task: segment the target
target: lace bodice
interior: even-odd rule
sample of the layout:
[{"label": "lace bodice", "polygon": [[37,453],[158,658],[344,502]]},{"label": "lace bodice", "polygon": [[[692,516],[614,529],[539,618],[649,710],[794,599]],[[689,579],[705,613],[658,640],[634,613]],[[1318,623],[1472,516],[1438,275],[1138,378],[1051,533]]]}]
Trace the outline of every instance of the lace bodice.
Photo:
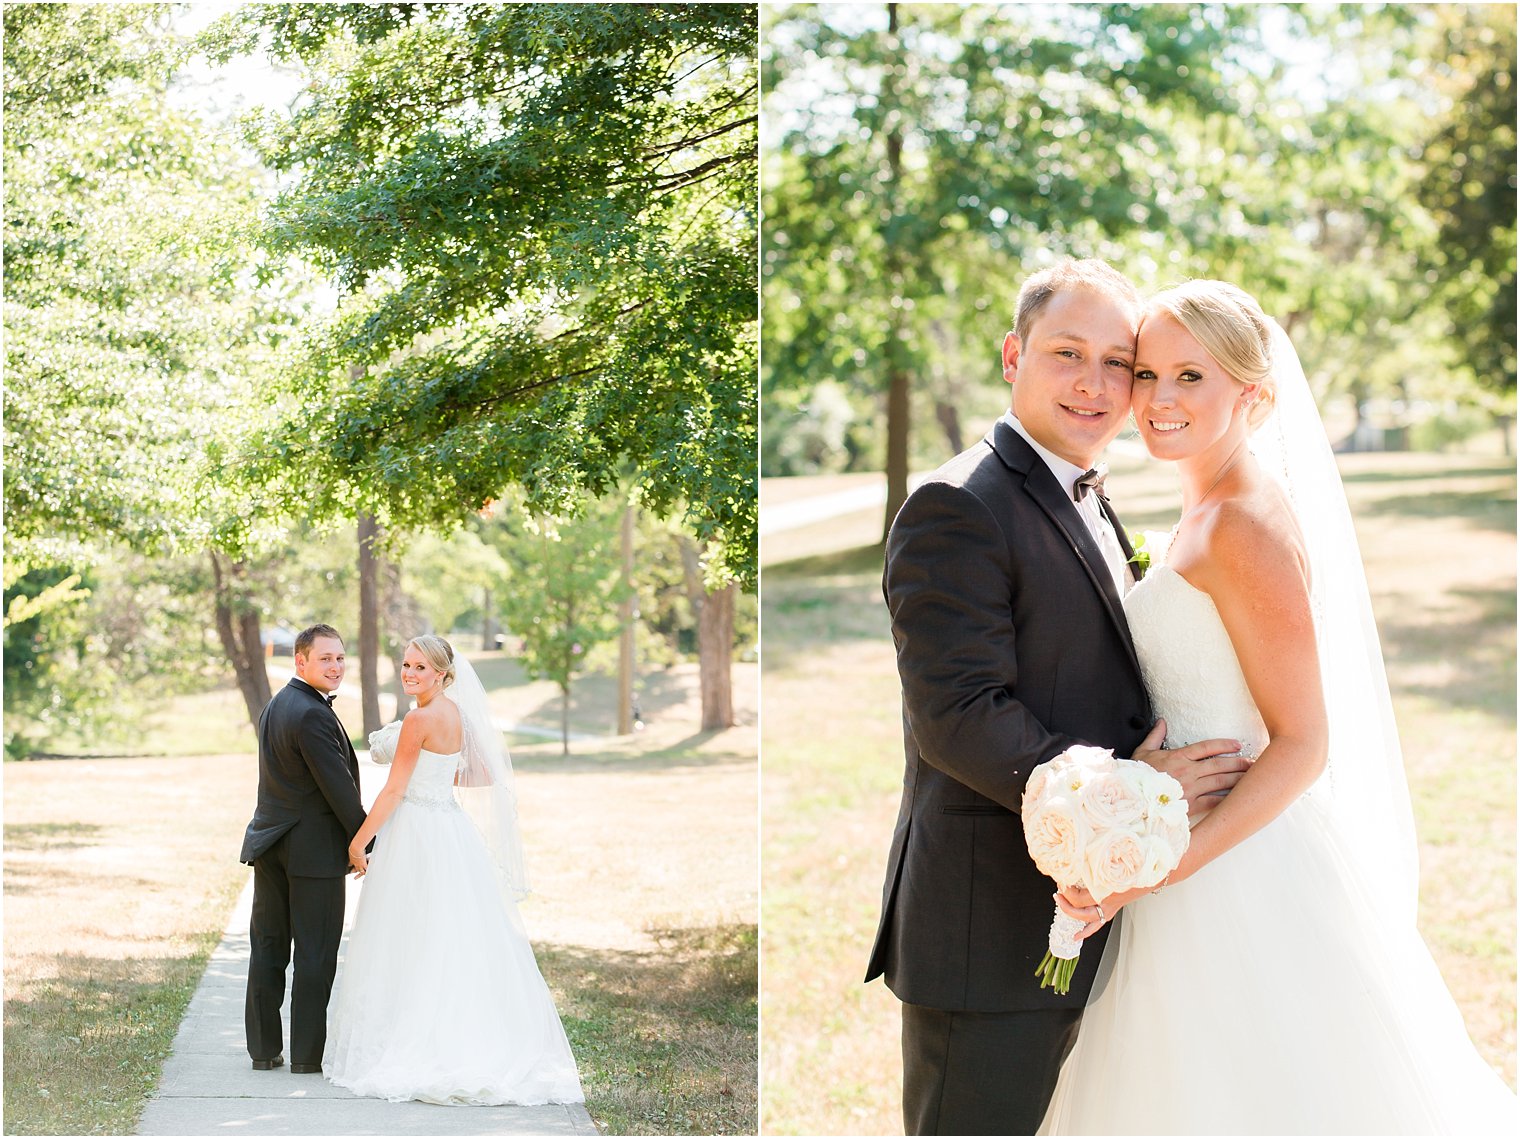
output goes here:
[{"label": "lace bodice", "polygon": [[1165,564],[1154,564],[1144,578],[1125,596],[1124,607],[1154,714],[1167,720],[1167,747],[1174,748],[1209,738],[1238,738],[1248,755],[1258,755],[1267,743],[1267,731],[1251,696],[1232,645],[1212,599]]}]

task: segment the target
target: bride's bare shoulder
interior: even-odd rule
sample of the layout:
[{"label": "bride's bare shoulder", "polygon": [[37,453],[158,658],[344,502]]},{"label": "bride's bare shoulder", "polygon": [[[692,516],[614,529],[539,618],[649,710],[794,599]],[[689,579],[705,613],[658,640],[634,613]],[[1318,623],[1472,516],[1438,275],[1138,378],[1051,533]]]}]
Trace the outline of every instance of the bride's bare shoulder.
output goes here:
[{"label": "bride's bare shoulder", "polygon": [[414,725],[419,731],[430,732],[456,725],[459,721],[459,713],[451,700],[443,699],[435,699],[424,705],[419,705],[408,711],[403,719],[403,726]]},{"label": "bride's bare shoulder", "polygon": [[1302,536],[1289,501],[1277,485],[1265,478],[1243,491],[1221,501],[1212,513],[1203,535],[1205,571],[1213,588],[1231,592],[1242,589],[1276,595],[1305,593],[1308,579],[1308,565]]},{"label": "bride's bare shoulder", "polygon": [[453,701],[445,698],[435,698],[427,704],[414,707],[404,716],[403,727],[412,726],[417,733],[421,746],[429,751],[448,754],[458,749],[462,728],[461,716]]}]

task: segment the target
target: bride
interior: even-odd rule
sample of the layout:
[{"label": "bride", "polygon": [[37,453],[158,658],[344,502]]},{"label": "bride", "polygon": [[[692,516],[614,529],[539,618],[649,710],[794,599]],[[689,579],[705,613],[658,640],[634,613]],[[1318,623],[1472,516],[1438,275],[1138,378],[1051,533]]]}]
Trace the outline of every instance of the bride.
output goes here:
[{"label": "bride", "polygon": [[[348,850],[357,874],[368,874],[330,1014],[323,1070],[329,1080],[360,1095],[448,1104],[512,1104],[577,1103],[584,1099],[570,1047],[516,910],[526,887],[509,762],[492,722],[484,690],[471,665],[440,637],[427,634],[408,643],[402,666],[404,689],[418,704],[405,718],[370,735],[372,758],[390,765],[389,778]],[[376,837],[374,857],[366,863],[365,846]]]},{"label": "bride", "polygon": [[1124,602],[1147,688],[1173,748],[1202,737],[1239,737],[1256,760],[1231,793],[1196,825],[1184,860],[1160,888],[1108,896],[1099,905],[1082,889],[1066,890],[1059,903],[1092,934],[1122,909],[1125,917],[1108,943],[1091,1000],[1042,1126],[1041,1133],[1220,1134],[1516,1133],[1516,1097],[1480,1059],[1415,925],[1416,865],[1412,818],[1377,636],[1345,497],[1309,389],[1290,341],[1247,294],[1226,283],[1195,280],[1155,297],[1139,331],[1131,408],[1150,453],[1179,467],[1184,509],[1168,543]]}]

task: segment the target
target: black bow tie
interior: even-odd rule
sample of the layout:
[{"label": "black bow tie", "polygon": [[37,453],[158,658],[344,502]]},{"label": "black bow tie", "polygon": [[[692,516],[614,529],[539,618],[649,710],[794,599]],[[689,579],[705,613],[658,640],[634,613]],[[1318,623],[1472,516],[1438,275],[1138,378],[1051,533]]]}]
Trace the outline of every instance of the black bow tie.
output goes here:
[{"label": "black bow tie", "polygon": [[323,695],[322,697],[329,707],[332,707],[336,698],[336,694],[332,694],[330,695]]},{"label": "black bow tie", "polygon": [[1099,467],[1088,470],[1076,480],[1073,490],[1074,501],[1081,503],[1089,491],[1095,491],[1100,498],[1106,499],[1104,492],[1104,482],[1109,469],[1104,465]]}]

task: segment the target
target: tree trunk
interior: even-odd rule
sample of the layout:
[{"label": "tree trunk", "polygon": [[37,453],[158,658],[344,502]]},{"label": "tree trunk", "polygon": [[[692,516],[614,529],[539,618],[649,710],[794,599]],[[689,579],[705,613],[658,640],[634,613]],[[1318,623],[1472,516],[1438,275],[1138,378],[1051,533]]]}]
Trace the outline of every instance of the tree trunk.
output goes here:
[{"label": "tree trunk", "polygon": [[734,725],[731,679],[733,623],[737,586],[733,584],[709,594],[704,587],[699,548],[691,538],[681,535],[679,541],[686,591],[698,621],[699,680],[702,702],[702,730],[721,730]]},{"label": "tree trunk", "polygon": [[214,623],[224,652],[233,669],[251,724],[256,728],[263,709],[272,697],[260,632],[258,614],[248,602],[241,583],[245,573],[244,563],[231,560],[213,551],[211,555],[214,578]]},{"label": "tree trunk", "polygon": [[410,698],[405,691],[403,683],[403,674],[401,666],[401,658],[399,657],[393,661],[394,673],[394,691],[395,709],[393,719],[402,719],[410,709]]},{"label": "tree trunk", "polygon": [[569,732],[571,687],[568,681],[560,687],[562,693],[561,708],[562,756],[570,755],[569,742]]},{"label": "tree trunk", "polygon": [[884,69],[881,91],[882,104],[887,116],[885,202],[882,225],[886,242],[885,274],[892,301],[892,315],[882,356],[887,370],[887,495],[882,538],[883,542],[907,494],[910,418],[909,370],[902,356],[906,329],[905,276],[899,244],[892,230],[901,208],[898,198],[901,181],[903,142],[900,111],[897,105],[896,78],[902,65],[897,3],[888,3],[888,66]]},{"label": "tree trunk", "polygon": [[379,594],[380,560],[374,548],[380,536],[380,528],[376,518],[367,512],[358,516],[359,630],[358,644],[363,734],[367,736],[380,728],[378,665],[380,650]]},{"label": "tree trunk", "polygon": [[485,587],[483,591],[482,610],[482,651],[492,651],[497,647],[495,642],[496,630],[493,607],[493,593],[489,587]]},{"label": "tree trunk", "polygon": [[957,408],[949,401],[941,400],[936,402],[935,411],[936,417],[945,435],[949,448],[950,455],[957,455],[965,450],[964,439]]},{"label": "tree trunk", "polygon": [[620,607],[621,621],[617,731],[619,735],[627,735],[633,732],[633,703],[635,656],[635,622],[637,610],[633,587],[635,510],[631,501],[625,508],[622,520],[621,544],[624,597]]},{"label": "tree trunk", "polygon": [[410,701],[404,692],[401,664],[406,643],[413,631],[420,631],[413,605],[402,589],[400,566],[393,561],[384,561],[379,565],[380,590],[383,600],[380,609],[382,626],[387,632],[380,639],[380,652],[392,660],[393,670],[394,704],[392,720],[401,719],[410,708]]},{"label": "tree trunk", "polygon": [[700,681],[702,714],[701,731],[722,730],[734,726],[731,673],[734,615],[738,586],[732,583],[706,595],[699,616]]},{"label": "tree trunk", "polygon": [[[889,374],[888,407],[887,480],[887,498],[881,540],[885,542],[896,515],[907,498],[910,400],[908,372],[904,369],[892,368]],[[894,320],[894,335],[898,325]]]}]

